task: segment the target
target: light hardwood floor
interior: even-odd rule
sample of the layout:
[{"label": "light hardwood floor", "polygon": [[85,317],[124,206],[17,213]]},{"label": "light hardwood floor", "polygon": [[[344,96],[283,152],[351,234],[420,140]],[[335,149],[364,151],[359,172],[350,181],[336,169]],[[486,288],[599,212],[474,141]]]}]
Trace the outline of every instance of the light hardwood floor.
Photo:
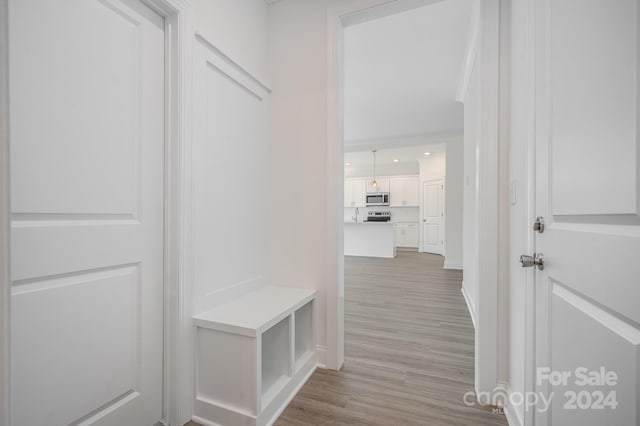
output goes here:
[{"label": "light hardwood floor", "polygon": [[487,425],[507,425],[504,415],[493,414],[490,407],[465,406],[462,395],[473,390],[474,367],[473,360],[474,345],[473,326],[460,290],[462,277],[461,272],[442,269],[442,256],[400,251],[395,259],[347,257],[345,261],[345,362],[342,371],[317,370],[276,422],[276,426],[303,425]]}]

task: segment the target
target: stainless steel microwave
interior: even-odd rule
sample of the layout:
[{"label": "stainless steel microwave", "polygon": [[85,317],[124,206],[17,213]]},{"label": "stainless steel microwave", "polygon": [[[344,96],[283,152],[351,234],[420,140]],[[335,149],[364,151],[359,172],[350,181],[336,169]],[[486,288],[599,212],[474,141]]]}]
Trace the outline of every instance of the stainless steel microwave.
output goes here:
[{"label": "stainless steel microwave", "polygon": [[389,192],[380,192],[378,193],[366,193],[366,207],[375,206],[389,206]]}]

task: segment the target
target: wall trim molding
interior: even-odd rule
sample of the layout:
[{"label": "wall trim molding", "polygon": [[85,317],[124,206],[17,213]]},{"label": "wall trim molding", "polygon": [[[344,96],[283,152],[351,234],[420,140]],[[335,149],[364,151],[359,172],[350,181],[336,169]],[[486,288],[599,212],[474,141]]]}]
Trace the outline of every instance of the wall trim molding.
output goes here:
[{"label": "wall trim molding", "polygon": [[463,296],[468,310],[471,318],[474,329],[478,328],[477,327],[476,323],[477,325],[476,313],[474,303],[471,298],[468,292],[464,286],[464,282],[462,282],[461,292]]},{"label": "wall trim molding", "polygon": [[163,420],[169,424],[183,424],[191,418],[192,357],[180,349],[191,346],[191,293],[189,285],[191,281],[191,267],[188,256],[189,250],[188,232],[190,212],[184,201],[189,199],[190,169],[191,101],[192,9],[189,0],[141,0],[165,18],[165,199],[164,284],[164,317]]},{"label": "wall trim molding", "polygon": [[459,102],[464,102],[472,74],[475,66],[480,40],[480,4],[481,0],[474,0],[470,19],[464,56],[463,63],[460,73],[460,77],[456,94],[456,100]]},{"label": "wall trim molding", "polygon": [[443,267],[443,269],[454,270],[463,270],[463,264],[461,263],[447,262],[447,260],[445,259]]},{"label": "wall trim molding", "polygon": [[348,15],[343,18],[344,26],[347,27],[367,22],[373,20],[406,12],[443,1],[444,0],[404,0],[400,1],[391,1],[384,4],[369,8],[358,13]]},{"label": "wall trim molding", "polygon": [[11,381],[10,356],[10,311],[11,307],[10,254],[10,229],[9,144],[8,77],[8,0],[0,0],[0,424],[11,425],[11,401],[10,397]]},{"label": "wall trim molding", "polygon": [[253,94],[261,100],[273,91],[263,82],[259,78],[235,61],[213,42],[213,38],[209,37],[200,30],[195,30],[194,35],[196,40],[213,54],[216,59],[209,64],[223,74]]},{"label": "wall trim molding", "polygon": [[504,29],[504,0],[481,0],[480,7],[481,30],[477,63],[481,78],[480,87],[482,116],[480,141],[478,145],[477,170],[478,184],[477,196],[478,204],[478,269],[476,306],[477,326],[475,334],[475,376],[476,391],[493,394],[508,376],[509,337],[506,322],[508,315],[508,300],[501,297],[507,294],[508,284],[508,239],[505,247],[505,236],[508,237],[509,224],[508,215],[508,158],[507,143],[508,133],[503,130],[508,127],[505,110],[508,99],[508,73],[503,73],[503,65],[508,59],[508,49],[503,48],[505,34]]},{"label": "wall trim molding", "polygon": [[327,348],[324,346],[320,345],[316,345],[316,353],[317,367],[319,368],[326,369],[326,356]]}]

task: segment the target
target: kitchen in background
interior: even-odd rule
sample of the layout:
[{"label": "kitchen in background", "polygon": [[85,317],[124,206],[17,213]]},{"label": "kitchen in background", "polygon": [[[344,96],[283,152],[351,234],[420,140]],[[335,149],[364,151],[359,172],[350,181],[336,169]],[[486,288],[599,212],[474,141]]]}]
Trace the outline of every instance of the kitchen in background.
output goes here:
[{"label": "kitchen in background", "polygon": [[[345,255],[394,257],[396,249],[418,250],[420,241],[419,232],[420,208],[420,173],[419,158],[431,155],[430,147],[408,147],[384,150],[371,150],[345,153],[345,164],[344,213],[345,231]],[[382,227],[389,228],[383,232]]]}]

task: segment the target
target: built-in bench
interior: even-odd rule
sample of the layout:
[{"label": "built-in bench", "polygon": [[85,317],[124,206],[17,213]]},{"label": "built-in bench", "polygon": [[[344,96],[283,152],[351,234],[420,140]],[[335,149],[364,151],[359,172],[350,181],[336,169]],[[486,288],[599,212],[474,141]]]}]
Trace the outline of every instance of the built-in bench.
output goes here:
[{"label": "built-in bench", "polygon": [[195,346],[195,395],[193,420],[205,425],[244,425],[259,426],[272,424],[281,412],[314,371],[316,364],[313,307],[316,290],[270,286],[262,286],[192,318],[196,327]]}]

